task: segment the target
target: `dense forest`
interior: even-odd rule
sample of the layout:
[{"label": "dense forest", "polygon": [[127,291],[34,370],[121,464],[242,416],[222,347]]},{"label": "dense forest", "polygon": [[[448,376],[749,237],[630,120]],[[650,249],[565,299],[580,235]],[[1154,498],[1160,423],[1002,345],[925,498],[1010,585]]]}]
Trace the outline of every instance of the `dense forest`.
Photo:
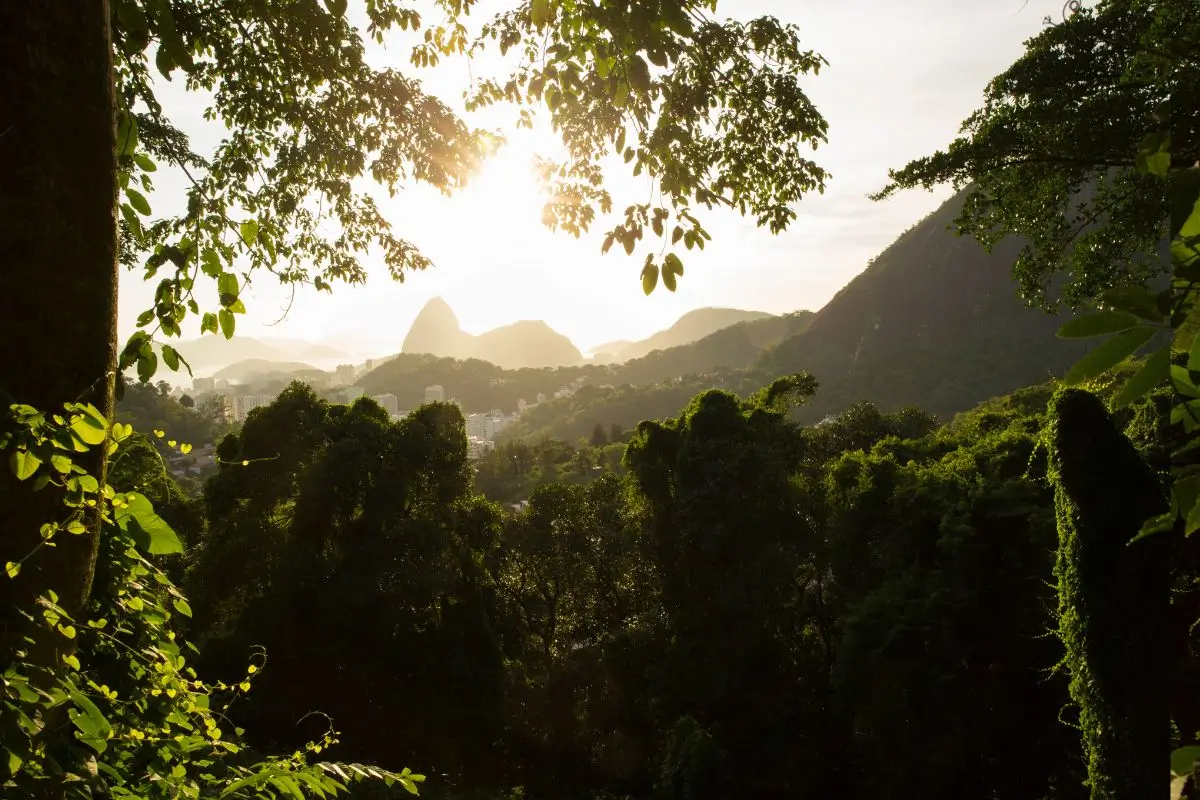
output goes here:
[{"label": "dense forest", "polygon": [[[396,418],[370,397],[332,404],[298,381],[231,429],[219,404],[172,398],[162,375],[191,369],[175,346],[186,323],[227,341],[235,336],[255,279],[329,290],[363,281],[370,249],[397,279],[433,263],[384,218],[364,178],[393,192],[414,180],[452,194],[498,149],[494,133],[474,128],[405,72],[376,65],[367,47],[390,31],[414,32],[413,70],[489,48],[527,56],[510,75],[472,84],[466,111],[510,102],[526,124],[538,110],[564,145],[564,163],[545,165],[547,228],[581,236],[604,214],[603,250],[638,257],[642,292],[677,291],[688,255],[711,239],[700,218],[722,205],[779,234],[830,178],[817,159],[830,127],[803,88],[827,64],[790,23],[717,18],[715,2],[520,2],[467,33],[472,3],[427,2],[440,24],[393,0],[110,0],[98,3],[0,3],[0,219],[6,220],[0,286],[0,452],[0,562],[0,797],[76,800],[435,797],[447,800],[687,800],[698,797],[1048,800],[1200,797],[1200,668],[1195,655],[1200,603],[1200,204],[1200,20],[1187,3],[1159,0],[1072,2],[1029,41],[946,148],[891,171],[875,196],[951,184],[956,198],[902,236],[821,312],[756,319],[618,365],[506,371],[485,361],[402,354],[363,378],[369,392],[394,392],[412,413]],[[463,414],[569,389],[573,394],[537,403],[491,452],[471,459]],[[160,79],[176,78],[223,131],[216,147],[198,149],[168,112]],[[130,338],[118,340],[117,286],[124,267],[156,287]],[[658,197],[624,208],[603,180],[612,154],[657,183]],[[187,176],[186,195],[160,205],[152,190],[159,166]],[[420,388],[436,382],[468,403],[424,403]],[[189,470],[194,445],[212,446],[207,470]]]}]

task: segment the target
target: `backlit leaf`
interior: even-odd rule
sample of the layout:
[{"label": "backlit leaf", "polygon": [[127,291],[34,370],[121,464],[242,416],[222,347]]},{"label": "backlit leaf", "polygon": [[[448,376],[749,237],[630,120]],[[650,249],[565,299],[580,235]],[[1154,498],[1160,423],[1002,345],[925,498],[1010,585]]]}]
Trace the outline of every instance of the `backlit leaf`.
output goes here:
[{"label": "backlit leaf", "polygon": [[1118,334],[1094,348],[1085,355],[1069,370],[1064,378],[1064,384],[1071,386],[1095,378],[1118,364],[1146,344],[1155,334],[1155,329],[1147,327],[1136,327]]},{"label": "backlit leaf", "polygon": [[1068,321],[1057,331],[1057,336],[1061,338],[1088,338],[1127,330],[1139,324],[1138,318],[1133,314],[1123,311],[1103,311],[1080,316]]},{"label": "backlit leaf", "polygon": [[1115,407],[1124,407],[1141,398],[1160,384],[1168,380],[1170,363],[1170,345],[1165,345],[1148,357],[1142,366],[1124,385],[1114,398]]}]

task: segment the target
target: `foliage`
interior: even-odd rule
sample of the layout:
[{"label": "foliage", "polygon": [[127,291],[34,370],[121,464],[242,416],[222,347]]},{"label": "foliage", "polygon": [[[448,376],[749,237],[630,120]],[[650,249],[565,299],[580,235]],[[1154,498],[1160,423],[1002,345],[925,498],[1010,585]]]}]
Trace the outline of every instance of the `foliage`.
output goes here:
[{"label": "foliage", "polygon": [[527,499],[537,487],[553,483],[561,483],[575,485],[588,483],[606,474],[621,474],[625,472],[621,462],[626,447],[620,436],[613,443],[600,446],[580,444],[576,447],[562,441],[546,440],[532,444],[520,440],[500,442],[495,449],[480,456],[474,463],[474,485],[476,490],[492,501],[511,504]]},{"label": "foliage", "polygon": [[[159,557],[183,552],[179,538],[142,493],[117,491],[78,465],[77,455],[95,447],[115,451],[131,438],[132,428],[121,423],[110,424],[89,405],[67,404],[63,414],[46,416],[19,404],[10,409],[15,427],[2,442],[16,476],[37,486],[60,485],[65,489],[65,518],[44,524],[39,549],[55,547],[60,537],[84,534],[83,514],[100,512],[103,526],[102,549],[87,614],[75,619],[58,602],[58,593],[47,587],[34,608],[19,609],[30,620],[29,634],[6,661],[0,717],[0,739],[3,749],[3,787],[7,795],[93,798],[270,797],[340,794],[352,782],[366,777],[403,785],[414,793],[422,776],[314,760],[336,741],[332,729],[289,756],[250,761],[240,741],[241,729],[223,729],[230,705],[248,692],[259,664],[251,664],[233,684],[200,681],[190,661],[195,648],[180,637],[178,619],[192,616],[191,606],[157,562]],[[5,567],[11,580],[29,580],[38,574],[21,572],[26,557]]]},{"label": "foliage", "polygon": [[1063,23],[1051,25],[1027,43],[1024,55],[988,85],[984,106],[964,122],[961,136],[946,149],[890,173],[892,181],[877,197],[885,197],[900,189],[952,182],[956,187],[971,186],[957,226],[989,247],[1014,234],[1025,241],[1013,271],[1025,297],[1054,307],[1060,299],[1047,293],[1052,286],[1070,306],[1097,299],[1106,288],[1143,284],[1163,274],[1162,248],[1169,205],[1158,174],[1191,166],[1200,154],[1200,117],[1193,102],[1200,28],[1184,3],[1105,0],[1092,7],[1079,4]]},{"label": "foliage", "polygon": [[1051,400],[1051,424],[1048,429],[1049,479],[1054,484],[1060,541],[1056,566],[1059,602],[1059,633],[1067,650],[1064,661],[1071,675],[1071,694],[1079,709],[1079,725],[1088,759],[1088,780],[1093,798],[1140,798],[1162,781],[1163,721],[1167,709],[1168,619],[1168,541],[1163,535],[1132,543],[1145,519],[1163,512],[1166,505],[1159,480],[1125,437],[1113,426],[1101,401],[1089,393],[1067,388]]}]

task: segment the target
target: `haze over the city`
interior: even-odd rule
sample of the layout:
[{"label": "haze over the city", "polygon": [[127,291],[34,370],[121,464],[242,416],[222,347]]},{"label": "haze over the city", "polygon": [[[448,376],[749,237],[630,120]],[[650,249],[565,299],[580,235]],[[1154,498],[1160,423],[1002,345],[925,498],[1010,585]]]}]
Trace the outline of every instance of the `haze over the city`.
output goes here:
[{"label": "haze over the city", "polygon": [[[542,198],[527,164],[534,153],[552,155],[561,147],[546,125],[517,132],[514,108],[500,106],[466,117],[469,124],[504,130],[510,141],[468,188],[448,198],[429,187],[409,184],[392,199],[379,189],[380,206],[398,234],[415,243],[437,267],[395,283],[375,254],[364,259],[371,277],[365,286],[336,285],[331,296],[306,287],[280,288],[265,275],[258,277],[246,299],[248,312],[238,326],[238,335],[290,337],[330,344],[350,353],[376,355],[397,352],[416,315],[431,298],[441,296],[452,306],[466,332],[477,333],[522,319],[541,319],[584,350],[614,339],[639,339],[667,327],[688,310],[709,305],[777,312],[820,308],[894,238],[944,201],[951,190],[905,193],[880,204],[866,198],[886,182],[887,170],[945,145],[981,100],[981,87],[1020,55],[1023,41],[1041,30],[1045,15],[1058,16],[1061,3],[1042,0],[922,0],[906,3],[872,0],[850,4],[833,0],[740,0],[720,4],[720,13],[744,18],[770,13],[799,27],[804,44],[826,57],[831,65],[805,80],[806,91],[829,123],[829,141],[813,157],[832,174],[825,194],[806,196],[790,229],[778,237],[727,210],[700,214],[713,238],[704,252],[685,252],[686,273],[676,293],[641,294],[638,272],[646,250],[598,252],[608,221],[601,218],[582,239],[548,231],[540,222]],[[457,110],[471,75],[497,74],[504,66],[490,53],[468,66],[465,60],[418,73],[430,89]],[[183,121],[201,152],[216,142],[216,133],[201,117],[203,97],[166,83],[161,86],[170,115]],[[149,306],[154,285],[132,271],[121,284],[121,335],[129,335],[138,312]],[[645,185],[615,160],[607,178],[617,209],[643,198]],[[407,42],[394,36],[372,53],[374,60],[410,72]],[[182,175],[158,174],[155,201],[166,211],[171,200],[184,197]],[[184,338],[198,334],[194,320]]]}]

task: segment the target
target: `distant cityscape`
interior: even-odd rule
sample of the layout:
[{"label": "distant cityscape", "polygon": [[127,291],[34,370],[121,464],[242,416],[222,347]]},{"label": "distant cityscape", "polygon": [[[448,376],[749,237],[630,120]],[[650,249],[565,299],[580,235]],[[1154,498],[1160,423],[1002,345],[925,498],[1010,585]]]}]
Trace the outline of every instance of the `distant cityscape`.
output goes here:
[{"label": "distant cityscape", "polygon": [[[279,392],[252,391],[251,385],[210,377],[194,378],[191,393],[193,401],[199,402],[214,397],[222,398],[226,421],[243,423],[253,409],[268,406],[279,396]],[[509,413],[496,409],[464,416],[469,459],[475,460],[494,450],[496,437],[505,427],[519,419],[523,414],[550,399],[545,393],[538,393],[532,403],[519,398],[516,408]],[[331,373],[306,374],[301,378],[329,402],[349,404],[365,396],[364,389],[353,384],[377,365],[372,359],[361,365],[341,364]],[[369,396],[395,420],[402,419],[412,412],[399,408],[398,396],[390,393]],[[424,388],[424,403],[448,403],[462,408],[462,403],[453,396],[448,399],[446,389],[441,385],[431,385]],[[583,382],[578,380],[571,385],[553,392],[554,399],[572,396]],[[175,394],[183,394],[177,388]]]}]

